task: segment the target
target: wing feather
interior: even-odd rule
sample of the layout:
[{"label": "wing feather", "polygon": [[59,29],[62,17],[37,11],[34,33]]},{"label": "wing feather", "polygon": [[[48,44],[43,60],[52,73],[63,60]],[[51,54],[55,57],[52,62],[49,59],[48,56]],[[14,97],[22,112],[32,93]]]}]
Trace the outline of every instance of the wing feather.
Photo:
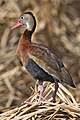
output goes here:
[{"label": "wing feather", "polygon": [[38,44],[40,45],[34,44],[33,44],[32,48],[32,52],[31,50],[29,51],[28,52],[28,56],[33,60],[42,68],[47,72],[53,76],[54,77],[60,80],[60,81],[64,81],[63,82],[68,84],[73,87],[74,87],[73,81],[72,78],[68,72],[65,68],[61,60],[50,50],[46,47],[42,45]]}]

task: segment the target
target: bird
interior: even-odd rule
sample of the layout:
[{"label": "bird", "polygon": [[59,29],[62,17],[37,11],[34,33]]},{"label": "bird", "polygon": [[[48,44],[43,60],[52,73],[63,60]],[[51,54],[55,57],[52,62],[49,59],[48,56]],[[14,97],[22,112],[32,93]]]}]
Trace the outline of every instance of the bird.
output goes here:
[{"label": "bird", "polygon": [[13,25],[11,29],[15,29],[19,27],[23,27],[25,29],[19,40],[17,48],[17,54],[21,62],[24,67],[32,76],[36,81],[37,84],[37,81],[40,85],[40,99],[42,99],[44,90],[43,83],[44,81],[48,81],[55,84],[55,89],[52,96],[54,103],[56,100],[56,94],[58,90],[59,84],[59,83],[64,84],[66,84],[74,88],[76,87],[71,76],[68,71],[65,67],[60,58],[52,51],[46,46],[42,44],[38,43],[32,42],[32,36],[36,28],[36,18],[31,10],[26,12],[22,13],[19,18],[17,22]]}]

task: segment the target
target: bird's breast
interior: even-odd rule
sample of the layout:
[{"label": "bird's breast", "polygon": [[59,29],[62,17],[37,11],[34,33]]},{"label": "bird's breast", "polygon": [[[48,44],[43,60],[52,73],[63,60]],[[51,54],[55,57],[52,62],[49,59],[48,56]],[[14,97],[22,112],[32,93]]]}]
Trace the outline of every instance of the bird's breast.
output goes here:
[{"label": "bird's breast", "polygon": [[22,62],[23,66],[27,66],[26,65],[28,62],[29,56],[28,58],[27,49],[25,47],[20,45],[20,47],[18,44],[17,51],[17,55],[21,62]]}]

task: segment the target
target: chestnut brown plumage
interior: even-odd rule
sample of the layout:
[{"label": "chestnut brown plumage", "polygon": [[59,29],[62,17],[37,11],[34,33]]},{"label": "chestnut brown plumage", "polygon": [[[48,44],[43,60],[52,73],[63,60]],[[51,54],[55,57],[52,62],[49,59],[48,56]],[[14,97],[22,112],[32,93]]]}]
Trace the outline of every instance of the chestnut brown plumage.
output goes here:
[{"label": "chestnut brown plumage", "polygon": [[69,85],[70,86],[75,87],[74,83],[73,82],[72,78],[68,72],[59,58],[47,47],[41,44],[31,42],[31,38],[34,31],[36,27],[36,20],[32,12],[27,12],[25,13],[24,13],[20,16],[19,21],[11,28],[13,29],[18,27],[21,26],[25,27],[25,30],[20,39],[19,42],[17,49],[17,53],[23,65],[27,70],[32,75],[34,79],[39,80],[40,86],[41,84],[40,94],[42,97],[43,93],[43,87],[42,85],[43,81],[49,81],[53,83],[55,83],[55,90],[53,95],[53,99],[55,102],[55,99],[56,93],[58,89],[58,85],[59,81],[61,83],[65,83]]}]

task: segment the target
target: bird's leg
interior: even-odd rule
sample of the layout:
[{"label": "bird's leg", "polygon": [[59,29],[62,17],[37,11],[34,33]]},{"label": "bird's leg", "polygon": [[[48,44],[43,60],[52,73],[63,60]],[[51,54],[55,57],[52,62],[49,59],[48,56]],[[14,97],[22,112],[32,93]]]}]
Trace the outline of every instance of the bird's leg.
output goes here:
[{"label": "bird's leg", "polygon": [[[35,91],[37,91],[37,87],[39,83],[40,87],[40,91],[39,102],[42,100],[43,100],[43,93],[44,91],[43,82],[42,82],[38,80],[37,79],[35,87]],[[30,102],[26,101],[23,103],[28,103],[26,104],[31,105],[36,102]]]},{"label": "bird's leg", "polygon": [[39,81],[40,85],[40,94],[39,101],[43,100],[43,93],[44,91],[43,82]]},{"label": "bird's leg", "polygon": [[37,87],[38,89],[38,85],[40,85],[40,94],[39,101],[43,100],[43,93],[44,91],[43,82],[42,82],[38,80],[37,79],[35,87],[35,91],[38,91]]},{"label": "bird's leg", "polygon": [[53,102],[56,102],[56,94],[58,90],[59,85],[57,84],[59,83],[55,82],[55,90],[53,92],[52,99],[53,97]]},{"label": "bird's leg", "polygon": [[39,80],[36,80],[35,88],[35,92],[39,91],[38,90]]}]

